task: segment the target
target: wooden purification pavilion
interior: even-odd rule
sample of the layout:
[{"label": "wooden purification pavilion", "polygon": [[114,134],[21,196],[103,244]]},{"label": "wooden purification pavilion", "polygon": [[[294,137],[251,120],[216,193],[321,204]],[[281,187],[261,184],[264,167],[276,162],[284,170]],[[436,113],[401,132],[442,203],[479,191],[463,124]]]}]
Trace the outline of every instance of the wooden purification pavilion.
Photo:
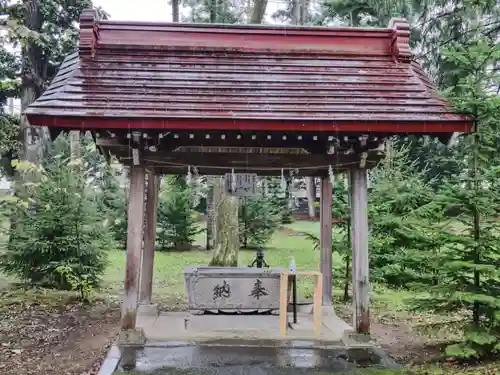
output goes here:
[{"label": "wooden purification pavilion", "polygon": [[393,135],[432,135],[446,142],[454,132],[470,132],[471,121],[454,113],[440,96],[431,80],[414,60],[408,44],[410,32],[408,23],[402,19],[393,19],[387,28],[333,28],[256,25],[221,25],[121,22],[98,19],[96,10],[88,10],[81,16],[79,50],[65,59],[57,75],[45,93],[26,110],[31,126],[47,126],[54,137],[62,131],[90,131],[104,156],[114,155],[131,169],[126,275],[121,327],[124,332],[134,332],[138,303],[150,304],[155,235],[155,178],[149,177],[146,213],[148,223],[142,248],[146,175],[186,174],[189,168],[197,168],[199,174],[254,173],[264,176],[321,176],[321,271],[323,275],[323,303],[327,309],[332,307],[332,196],[331,173],[348,172],[352,199],[353,303],[354,326],[358,332],[369,332],[369,277],[367,183],[367,169],[372,168],[383,156],[384,140]]}]

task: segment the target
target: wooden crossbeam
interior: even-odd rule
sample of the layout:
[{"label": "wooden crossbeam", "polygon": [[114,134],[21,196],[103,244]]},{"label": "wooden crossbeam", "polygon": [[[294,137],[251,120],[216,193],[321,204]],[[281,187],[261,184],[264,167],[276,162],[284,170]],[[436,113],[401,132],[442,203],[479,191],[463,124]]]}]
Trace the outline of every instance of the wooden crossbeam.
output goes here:
[{"label": "wooden crossbeam", "polygon": [[[337,148],[333,143],[321,153],[304,153],[303,149],[294,149],[302,152],[292,152],[286,147],[275,147],[276,153],[272,148],[256,147],[183,146],[179,147],[180,138],[172,138],[179,142],[170,148],[166,148],[164,142],[156,143],[145,134],[140,135],[131,133],[129,138],[119,137],[110,138],[96,137],[96,144],[105,155],[113,155],[122,163],[126,165],[142,165],[157,174],[186,174],[188,166],[196,167],[200,174],[213,175],[223,175],[230,172],[241,173],[256,173],[260,175],[273,176],[287,175],[300,176],[328,176],[330,167],[334,173],[339,173],[361,165],[366,168],[373,168],[384,155],[383,150],[366,148],[361,151],[357,151],[358,145],[345,150],[345,145]],[[176,135],[169,134],[168,138]]]}]

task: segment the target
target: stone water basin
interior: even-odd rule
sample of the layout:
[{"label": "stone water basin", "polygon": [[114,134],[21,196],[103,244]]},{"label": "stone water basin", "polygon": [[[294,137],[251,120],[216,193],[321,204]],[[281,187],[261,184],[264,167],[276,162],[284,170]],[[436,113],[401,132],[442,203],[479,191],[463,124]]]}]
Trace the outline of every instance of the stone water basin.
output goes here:
[{"label": "stone water basin", "polygon": [[188,266],[184,270],[185,282],[190,310],[194,312],[210,311],[215,312],[256,312],[277,311],[279,307],[279,300],[280,274],[283,269],[279,268],[224,267],[210,267]]}]

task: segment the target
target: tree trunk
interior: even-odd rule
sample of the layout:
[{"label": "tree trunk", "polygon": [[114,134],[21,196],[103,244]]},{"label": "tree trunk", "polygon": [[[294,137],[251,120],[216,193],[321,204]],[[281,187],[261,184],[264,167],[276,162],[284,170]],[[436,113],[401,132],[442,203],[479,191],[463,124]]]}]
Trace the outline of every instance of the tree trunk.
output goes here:
[{"label": "tree trunk", "polygon": [[213,257],[209,265],[214,266],[236,267],[238,260],[238,251],[240,246],[239,242],[238,219],[238,198],[229,196],[225,192],[224,178],[219,177],[214,180],[214,199],[217,203],[215,220],[216,226],[216,234]]},{"label": "tree trunk", "polygon": [[213,249],[214,245],[215,226],[214,215],[215,217],[214,196],[214,190],[213,186],[214,182],[212,177],[207,177],[207,184],[209,185],[209,189],[207,193],[206,202],[206,215],[207,219],[206,230],[206,250]]},{"label": "tree trunk", "polygon": [[[31,127],[26,116],[22,115],[20,121],[20,139],[22,150],[20,155],[21,159],[26,160],[33,163],[37,163],[41,159],[42,155],[39,144],[36,139],[36,129]],[[21,93],[21,110],[23,114],[28,106],[36,100],[35,90],[31,87],[22,85]]]},{"label": "tree trunk", "polygon": [[288,209],[290,212],[292,211],[294,206],[293,195],[292,191],[293,189],[293,181],[292,177],[287,177],[286,180],[286,189],[287,205]]},{"label": "tree trunk", "polygon": [[[30,125],[26,116],[21,114],[20,123],[20,128],[19,139],[22,147],[20,155],[20,158],[36,164],[38,164],[43,157],[44,153],[44,148],[50,138],[47,128]],[[36,88],[28,86],[21,88],[21,109],[22,113],[39,97]]]},{"label": "tree trunk", "polygon": [[316,197],[316,186],[314,177],[307,177],[306,180],[307,197],[308,201],[308,208],[309,218],[313,220],[316,216],[316,211],[314,203],[315,203]]},{"label": "tree trunk", "polygon": [[261,24],[263,20],[266,10],[268,2],[268,0],[254,0],[254,4],[252,10],[250,21],[251,24]]},{"label": "tree trunk", "polygon": [[210,11],[209,9],[210,17],[210,23],[217,23],[217,16],[218,0],[210,0]]},{"label": "tree trunk", "polygon": [[70,148],[71,160],[74,161],[80,158],[80,133],[77,129],[76,131],[71,131],[69,132],[70,144]]},{"label": "tree trunk", "polygon": [[242,213],[243,223],[243,242],[242,247],[245,249],[249,248],[248,247],[248,232],[247,211],[247,202],[245,197],[241,201],[241,206],[240,208]]},{"label": "tree trunk", "polygon": [[172,0],[172,21],[175,22],[179,22],[180,18],[179,4],[179,0]]},{"label": "tree trunk", "polygon": [[348,302],[349,300],[349,285],[351,276],[350,272],[351,264],[351,257],[347,255],[345,257],[345,272],[344,287],[343,302]]},{"label": "tree trunk", "polygon": [[306,25],[310,23],[311,22],[309,8],[310,4],[310,0],[300,0],[301,4],[299,12],[300,22],[298,22],[302,25]]},{"label": "tree trunk", "polygon": [[291,23],[294,25],[299,25],[300,23],[300,4],[301,0],[292,0],[291,17]]},{"label": "tree trunk", "polygon": [[[21,94],[21,109],[22,113],[40,96],[44,89],[47,74],[46,70],[47,62],[44,56],[42,48],[32,41],[28,40],[26,44],[22,49]],[[22,115],[20,123],[20,140],[22,148],[20,157],[25,160],[35,163],[39,162],[43,156],[44,150],[44,144],[49,138],[47,129],[39,127],[30,126],[26,116]],[[25,8],[25,15],[24,26],[34,33],[40,31],[43,25],[43,17],[40,0],[29,0],[24,2]]]}]

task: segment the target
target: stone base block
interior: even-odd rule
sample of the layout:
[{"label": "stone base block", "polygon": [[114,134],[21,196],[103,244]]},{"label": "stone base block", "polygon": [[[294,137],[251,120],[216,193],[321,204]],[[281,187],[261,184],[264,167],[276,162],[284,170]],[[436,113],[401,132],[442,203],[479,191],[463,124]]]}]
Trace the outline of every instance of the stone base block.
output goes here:
[{"label": "stone base block", "polygon": [[356,346],[359,345],[376,345],[376,341],[372,338],[370,334],[362,334],[354,332],[345,332],[343,341],[348,345]]},{"label": "stone base block", "polygon": [[137,315],[140,316],[158,316],[159,312],[158,305],[154,304],[149,304],[147,305],[141,304],[138,306]]},{"label": "stone base block", "polygon": [[133,329],[129,330],[121,330],[119,336],[119,341],[118,341],[120,346],[144,346],[146,340],[144,332],[142,329]]},{"label": "stone base block", "polygon": [[121,354],[120,367],[125,371],[131,371],[135,369],[137,364],[137,352],[138,352],[137,348],[131,347],[132,346],[128,346],[126,347],[122,347],[121,350]]}]

